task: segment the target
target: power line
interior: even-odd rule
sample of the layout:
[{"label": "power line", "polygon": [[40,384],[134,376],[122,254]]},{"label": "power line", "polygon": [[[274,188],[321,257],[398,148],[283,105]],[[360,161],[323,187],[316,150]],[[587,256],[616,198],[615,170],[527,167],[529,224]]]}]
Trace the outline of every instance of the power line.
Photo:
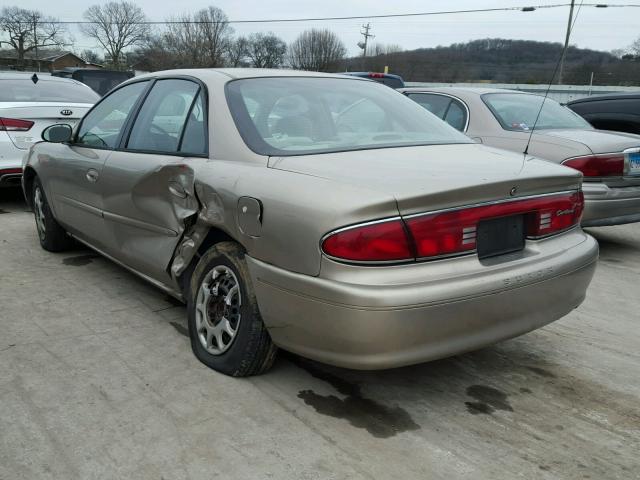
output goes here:
[{"label": "power line", "polygon": [[[354,20],[388,18],[398,18],[445,15],[500,12],[514,11],[529,12],[537,10],[567,7],[572,3],[559,3],[557,4],[536,5],[527,7],[503,7],[461,10],[454,10],[408,13],[393,14],[361,15],[333,17],[296,18],[276,19],[248,19],[221,21],[187,21],[175,20],[131,22],[131,24],[150,25],[193,24],[214,24],[218,23],[239,24],[266,23],[281,23],[302,22],[325,21]],[[640,8],[640,4],[619,4],[589,3],[582,6],[584,7],[603,8]],[[93,24],[98,22],[86,21],[66,21],[56,20],[46,23],[55,24],[73,24],[77,25],[86,24]]]}]

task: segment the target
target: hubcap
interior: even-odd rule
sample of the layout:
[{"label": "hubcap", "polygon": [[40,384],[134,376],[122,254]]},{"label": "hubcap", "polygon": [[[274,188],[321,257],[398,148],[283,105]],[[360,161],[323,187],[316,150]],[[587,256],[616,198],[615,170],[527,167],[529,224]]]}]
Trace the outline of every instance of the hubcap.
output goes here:
[{"label": "hubcap", "polygon": [[44,240],[46,233],[45,223],[44,208],[44,199],[40,188],[36,187],[34,194],[34,211],[36,223],[39,235],[42,240]]},{"label": "hubcap", "polygon": [[241,296],[240,285],[234,272],[229,268],[220,264],[207,273],[198,291],[195,307],[195,319],[197,335],[202,346],[212,355],[219,355],[225,352],[231,345],[236,336],[241,318],[240,308],[241,304]]}]

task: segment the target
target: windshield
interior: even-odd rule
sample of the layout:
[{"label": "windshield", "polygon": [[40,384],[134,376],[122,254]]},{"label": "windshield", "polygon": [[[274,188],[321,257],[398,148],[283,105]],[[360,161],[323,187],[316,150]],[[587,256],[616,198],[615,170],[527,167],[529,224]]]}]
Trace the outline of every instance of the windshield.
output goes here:
[{"label": "windshield", "polygon": [[85,103],[94,104],[100,97],[88,87],[71,81],[56,80],[56,81],[40,79],[35,84],[28,75],[23,79],[0,80],[0,102],[44,102],[67,103]]},{"label": "windshield", "polygon": [[280,156],[404,146],[470,143],[469,139],[406,97],[380,84],[352,79],[298,77],[238,79],[227,84],[227,99],[236,124],[244,140],[253,151],[263,155]]},{"label": "windshield", "polygon": [[530,131],[536,121],[541,106],[544,99],[544,105],[534,129],[592,129],[591,125],[581,117],[566,107],[562,106],[554,100],[537,95],[533,95],[513,93],[482,94],[482,98],[504,129],[512,131]]}]

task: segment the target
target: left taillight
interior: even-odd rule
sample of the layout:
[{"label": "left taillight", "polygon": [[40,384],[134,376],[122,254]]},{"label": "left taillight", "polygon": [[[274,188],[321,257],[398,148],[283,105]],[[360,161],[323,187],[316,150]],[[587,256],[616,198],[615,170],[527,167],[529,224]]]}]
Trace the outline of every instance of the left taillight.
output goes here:
[{"label": "left taillight", "polygon": [[22,168],[15,168],[1,169],[0,167],[0,176],[7,175],[11,175],[22,174],[23,172]]},{"label": "left taillight", "polygon": [[29,131],[34,124],[33,121],[18,119],[0,117],[0,131],[21,132]]},{"label": "left taillight", "polygon": [[573,168],[582,172],[586,181],[590,177],[598,177],[621,176],[624,174],[625,157],[623,153],[613,153],[611,154],[599,154],[576,157],[568,159],[561,163],[565,166]]},{"label": "left taillight", "polygon": [[325,237],[322,243],[322,249],[324,253],[337,259],[356,262],[385,262],[413,260],[414,256],[411,250],[410,242],[403,222],[400,218],[359,225],[338,230]]}]

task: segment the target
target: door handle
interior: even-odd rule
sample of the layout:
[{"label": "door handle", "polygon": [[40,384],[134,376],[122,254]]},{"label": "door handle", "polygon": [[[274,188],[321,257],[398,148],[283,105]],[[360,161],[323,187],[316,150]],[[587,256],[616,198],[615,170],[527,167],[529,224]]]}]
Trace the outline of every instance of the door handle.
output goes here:
[{"label": "door handle", "polygon": [[97,170],[93,169],[89,169],[86,173],[86,179],[90,182],[94,183],[98,180],[99,176],[99,174]]}]

